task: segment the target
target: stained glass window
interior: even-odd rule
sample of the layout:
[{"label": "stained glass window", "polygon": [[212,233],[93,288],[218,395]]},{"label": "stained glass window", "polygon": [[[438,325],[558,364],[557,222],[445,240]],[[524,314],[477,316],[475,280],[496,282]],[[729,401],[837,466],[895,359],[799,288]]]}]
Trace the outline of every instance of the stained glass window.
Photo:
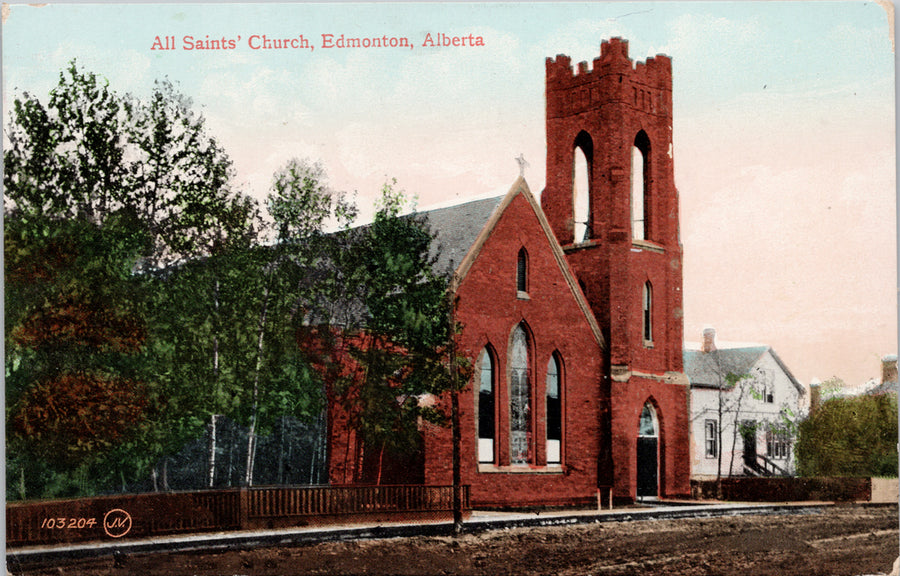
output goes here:
[{"label": "stained glass window", "polygon": [[528,365],[528,340],[524,328],[520,325],[514,330],[510,351],[510,462],[514,464],[524,464],[529,462],[531,458],[530,450],[531,438],[530,389]]}]

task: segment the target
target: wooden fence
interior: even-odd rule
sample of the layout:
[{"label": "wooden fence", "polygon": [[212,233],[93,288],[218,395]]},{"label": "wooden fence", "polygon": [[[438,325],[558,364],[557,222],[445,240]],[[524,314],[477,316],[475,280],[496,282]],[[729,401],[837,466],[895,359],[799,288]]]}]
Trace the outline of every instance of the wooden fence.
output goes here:
[{"label": "wooden fence", "polygon": [[[453,488],[447,486],[394,485],[388,486],[268,487],[243,489],[143,494],[8,504],[6,522],[7,546],[18,546],[141,537],[199,532],[270,528],[283,528],[324,524],[409,521],[435,522],[450,521],[453,517]],[[468,486],[460,488],[463,512],[466,516],[470,511]]]},{"label": "wooden fence", "polygon": [[721,479],[719,483],[714,480],[691,480],[692,496],[697,499],[720,499],[730,501],[777,502],[798,501],[870,501],[872,492],[872,478],[837,478],[765,477],[733,477]]}]

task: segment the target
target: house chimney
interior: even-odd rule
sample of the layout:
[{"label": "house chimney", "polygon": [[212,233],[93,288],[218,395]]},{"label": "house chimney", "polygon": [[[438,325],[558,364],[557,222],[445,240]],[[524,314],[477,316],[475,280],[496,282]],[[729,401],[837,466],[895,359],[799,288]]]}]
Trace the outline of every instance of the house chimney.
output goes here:
[{"label": "house chimney", "polygon": [[820,392],[820,382],[818,378],[813,378],[810,384],[810,403],[809,414],[811,417],[819,407],[821,401]]},{"label": "house chimney", "polygon": [[887,355],[882,358],[882,383],[894,382],[898,382],[898,357],[895,355]]},{"label": "house chimney", "polygon": [[716,338],[716,332],[715,328],[709,328],[703,329],[703,338],[701,350],[702,352],[707,353],[712,352],[716,350],[716,346],[715,342]]}]

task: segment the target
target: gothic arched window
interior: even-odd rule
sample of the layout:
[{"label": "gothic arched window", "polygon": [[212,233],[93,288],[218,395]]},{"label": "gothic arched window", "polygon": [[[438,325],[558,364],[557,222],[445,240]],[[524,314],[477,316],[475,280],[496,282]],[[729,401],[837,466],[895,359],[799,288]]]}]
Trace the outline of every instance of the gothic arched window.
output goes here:
[{"label": "gothic arched window", "polygon": [[647,402],[643,407],[640,418],[638,436],[646,438],[657,438],[659,434],[656,411],[650,402]]},{"label": "gothic arched window", "polygon": [[554,354],[548,363],[546,383],[546,415],[547,453],[547,464],[561,464],[562,417],[561,400],[561,367],[558,357]]},{"label": "gothic arched window", "polygon": [[591,239],[592,232],[590,223],[591,191],[591,174],[592,142],[590,137],[586,132],[582,132],[576,137],[573,161],[573,210],[574,234],[573,243],[579,243]]},{"label": "gothic arched window", "polygon": [[648,281],[643,286],[642,296],[643,338],[645,344],[649,344],[653,342],[652,309],[652,284]]},{"label": "gothic arched window", "polygon": [[523,246],[518,252],[517,261],[517,274],[516,278],[517,292],[522,293],[527,293],[528,289],[528,257],[527,252]]},{"label": "gothic arched window", "polygon": [[650,142],[645,132],[641,131],[636,137],[632,148],[631,193],[632,234],[633,240],[646,240],[651,238],[650,221],[650,168],[649,164]]},{"label": "gothic arched window", "polygon": [[519,324],[513,332],[509,355],[510,372],[509,389],[510,417],[510,463],[515,464],[527,464],[531,459],[531,392],[529,368],[529,361],[528,338],[523,326]]},{"label": "gothic arched window", "polygon": [[477,399],[478,405],[478,419],[477,423],[478,445],[478,462],[494,462],[495,412],[495,377],[494,362],[489,347],[484,347],[479,364],[479,391]]}]

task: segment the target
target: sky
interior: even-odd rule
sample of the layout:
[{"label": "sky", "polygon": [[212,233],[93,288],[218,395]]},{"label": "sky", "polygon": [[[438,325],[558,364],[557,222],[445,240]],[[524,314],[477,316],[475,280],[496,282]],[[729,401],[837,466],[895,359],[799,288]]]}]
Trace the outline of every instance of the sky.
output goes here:
[{"label": "sky", "polygon": [[[522,154],[529,165],[524,174],[530,188],[538,197],[545,181],[544,60],[562,53],[588,63],[599,55],[600,42],[613,36],[628,39],[631,59],[642,60],[660,53],[672,57],[673,75],[675,180],[679,191],[684,262],[684,327],[686,340],[699,340],[704,327],[715,327],[720,341],[763,343],[772,346],[802,384],[837,376],[853,387],[880,375],[880,357],[897,352],[897,269],[894,35],[890,5],[858,1],[744,2],[439,3],[51,4],[38,7],[14,3],[3,8],[2,53],[4,124],[15,95],[28,91],[44,101],[70,60],[105,78],[116,92],[148,96],[156,79],[169,78],[189,98],[234,161],[237,184],[248,194],[264,201],[274,172],[293,157],[323,162],[332,187],[355,195],[365,219],[383,184],[393,178],[423,209],[506,193],[520,172],[515,158]],[[351,38],[408,39],[410,47],[328,48],[325,36]],[[428,46],[439,34],[483,40],[483,46]],[[297,48],[258,50],[263,37],[296,39]],[[196,49],[214,42],[234,49]],[[174,50],[160,50],[171,36]]]}]

